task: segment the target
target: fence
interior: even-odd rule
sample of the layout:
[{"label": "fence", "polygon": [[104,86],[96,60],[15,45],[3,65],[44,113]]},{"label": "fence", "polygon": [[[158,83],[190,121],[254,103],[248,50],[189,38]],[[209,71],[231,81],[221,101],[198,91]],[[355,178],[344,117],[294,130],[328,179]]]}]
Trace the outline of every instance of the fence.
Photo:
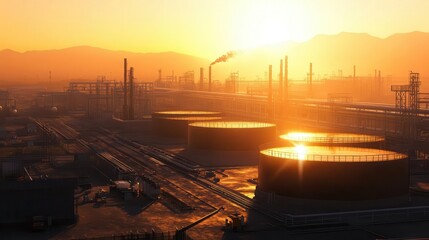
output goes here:
[{"label": "fence", "polygon": [[394,208],[388,209],[343,212],[322,214],[298,215],[291,215],[287,214],[285,217],[285,225],[289,227],[300,226],[322,225],[339,224],[350,224],[359,225],[372,224],[389,223],[410,221],[429,220],[429,206],[422,206],[420,207]]}]

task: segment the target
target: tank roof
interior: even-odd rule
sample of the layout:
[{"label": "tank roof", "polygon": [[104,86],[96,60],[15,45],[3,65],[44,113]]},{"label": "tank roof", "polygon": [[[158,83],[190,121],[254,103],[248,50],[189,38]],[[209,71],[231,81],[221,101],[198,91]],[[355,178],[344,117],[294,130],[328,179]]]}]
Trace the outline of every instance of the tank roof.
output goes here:
[{"label": "tank roof", "polygon": [[233,128],[237,129],[252,128],[258,128],[275,127],[275,124],[270,123],[258,122],[237,121],[212,121],[210,122],[197,122],[189,124],[189,126],[197,127],[212,128]]},{"label": "tank roof", "polygon": [[184,116],[182,117],[166,117],[161,119],[171,120],[186,121],[206,121],[219,120],[223,119],[221,117],[209,116]]},{"label": "tank roof", "polygon": [[384,141],[384,138],[380,136],[360,134],[346,133],[330,133],[308,132],[291,132],[280,136],[282,139],[297,143],[301,142],[302,143],[329,143],[333,144],[352,143],[378,142]]},{"label": "tank roof", "polygon": [[407,155],[390,151],[374,149],[364,148],[338,147],[314,146],[308,146],[298,145],[294,147],[285,147],[269,148],[261,151],[260,153],[269,156],[275,157],[280,159],[299,160],[329,162],[370,162],[389,161],[403,159],[407,157]]},{"label": "tank roof", "polygon": [[220,114],[220,112],[201,111],[184,110],[178,110],[174,111],[165,111],[155,112],[155,114],[173,115],[188,115],[192,114],[193,115],[197,115],[202,114],[200,115],[215,114]]}]

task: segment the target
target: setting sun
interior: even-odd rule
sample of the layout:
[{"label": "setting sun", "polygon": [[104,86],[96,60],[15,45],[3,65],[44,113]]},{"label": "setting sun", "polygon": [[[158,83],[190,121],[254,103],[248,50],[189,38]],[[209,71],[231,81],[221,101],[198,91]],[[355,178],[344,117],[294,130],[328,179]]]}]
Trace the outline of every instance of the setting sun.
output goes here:
[{"label": "setting sun", "polygon": [[300,160],[305,160],[306,158],[307,150],[305,146],[303,145],[296,145],[294,149],[294,150],[297,155],[297,159]]},{"label": "setting sun", "polygon": [[[247,48],[270,44],[287,41],[302,41],[312,36],[311,32],[306,31],[308,22],[311,18],[302,19],[297,11],[293,11],[293,4],[287,4],[287,7],[282,8],[281,6],[286,6],[286,4],[270,4],[266,2],[257,1],[247,5],[243,6],[243,11],[236,16],[232,21],[231,25],[235,28],[237,37],[234,39],[234,43],[238,45],[242,48]],[[295,22],[298,19],[300,19],[299,23]]]}]

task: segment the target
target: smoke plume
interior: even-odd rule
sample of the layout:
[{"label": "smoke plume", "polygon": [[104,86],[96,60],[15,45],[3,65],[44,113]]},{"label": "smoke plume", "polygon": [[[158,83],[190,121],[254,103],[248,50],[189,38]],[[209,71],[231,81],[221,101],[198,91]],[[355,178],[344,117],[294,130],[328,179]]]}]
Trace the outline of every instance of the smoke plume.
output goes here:
[{"label": "smoke plume", "polygon": [[236,56],[237,54],[238,53],[234,51],[230,51],[225,54],[219,57],[209,65],[214,65],[214,64],[222,62],[226,62],[227,60]]}]

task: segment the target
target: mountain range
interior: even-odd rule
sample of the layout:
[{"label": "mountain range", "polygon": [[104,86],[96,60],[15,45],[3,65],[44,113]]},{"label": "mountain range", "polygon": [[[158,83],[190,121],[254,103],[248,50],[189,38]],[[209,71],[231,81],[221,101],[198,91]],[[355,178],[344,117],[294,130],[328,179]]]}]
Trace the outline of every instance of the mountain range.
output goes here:
[{"label": "mountain range", "polygon": [[[306,78],[310,61],[313,65],[314,78],[325,78],[342,72],[343,76],[353,75],[353,68],[355,64],[357,76],[374,76],[374,70],[380,70],[383,77],[389,76],[395,78],[399,82],[406,83],[409,71],[420,72],[423,79],[429,79],[429,33],[420,32],[399,33],[383,39],[363,33],[342,33],[334,35],[318,35],[308,41],[300,43],[282,43],[239,51],[238,55],[225,63],[219,63],[212,67],[214,79],[222,80],[228,77],[229,73],[239,71],[241,79],[252,80],[257,78],[264,79],[268,70],[268,65],[273,64],[273,78],[277,79],[279,68],[279,60],[287,54],[289,61],[289,75],[291,79],[302,80]],[[122,51],[114,51],[86,46],[78,46],[59,50],[31,51],[21,53],[10,50],[0,51],[0,85],[8,83],[48,83],[50,73],[52,82],[62,82],[74,79],[95,79],[101,75],[109,79],[121,80],[123,73],[123,58],[127,58],[130,66],[135,67],[135,75],[138,80],[145,81],[152,81],[158,79],[158,70],[162,68],[162,75],[181,75],[187,71],[195,71],[195,79],[199,78],[199,68],[208,66],[213,60],[173,52],[151,53],[138,53]]]},{"label": "mountain range", "polygon": [[64,85],[68,80],[94,80],[103,75],[106,79],[121,80],[123,75],[123,59],[127,57],[128,67],[134,67],[134,75],[138,81],[152,81],[158,78],[158,70],[163,69],[162,75],[173,75],[172,71],[179,75],[187,71],[192,70],[196,66],[202,66],[210,64],[209,60],[188,55],[173,52],[151,53],[138,53],[122,51],[114,51],[88,46],[79,46],[59,50],[31,51],[21,53],[6,49],[0,52],[0,82],[5,84],[21,82],[27,84],[48,84],[50,81],[55,84],[60,82]]}]

